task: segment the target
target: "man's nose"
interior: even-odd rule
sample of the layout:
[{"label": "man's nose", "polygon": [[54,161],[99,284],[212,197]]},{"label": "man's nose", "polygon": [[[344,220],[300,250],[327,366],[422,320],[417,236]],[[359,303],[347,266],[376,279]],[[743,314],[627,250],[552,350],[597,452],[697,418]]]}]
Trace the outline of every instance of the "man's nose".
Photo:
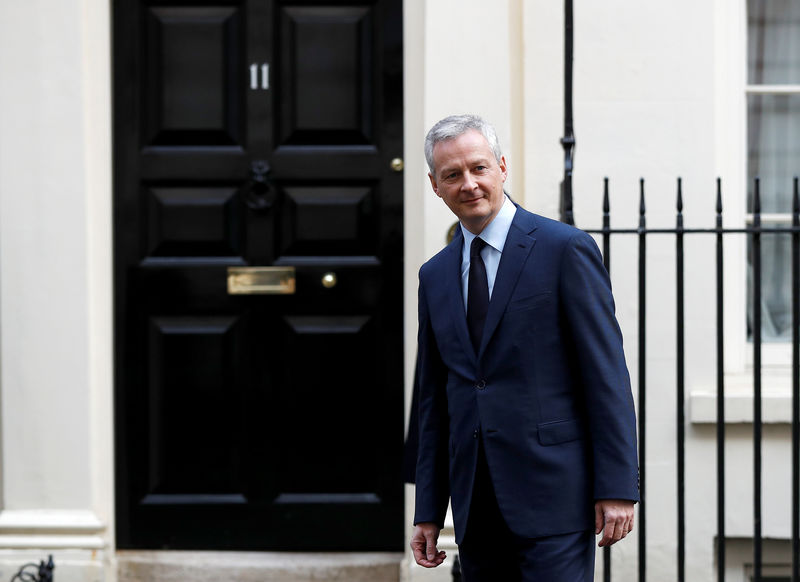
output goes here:
[{"label": "man's nose", "polygon": [[465,173],[464,178],[461,189],[464,191],[472,191],[477,187],[477,183],[469,173]]}]

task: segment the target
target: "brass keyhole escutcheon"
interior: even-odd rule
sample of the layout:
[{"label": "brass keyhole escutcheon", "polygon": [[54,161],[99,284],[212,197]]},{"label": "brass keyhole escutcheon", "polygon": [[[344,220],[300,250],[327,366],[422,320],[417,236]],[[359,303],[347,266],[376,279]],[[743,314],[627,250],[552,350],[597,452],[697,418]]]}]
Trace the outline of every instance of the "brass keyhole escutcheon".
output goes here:
[{"label": "brass keyhole escutcheon", "polygon": [[337,277],[335,273],[331,272],[326,272],[323,276],[321,281],[323,286],[329,289],[334,287],[337,283]]},{"label": "brass keyhole escutcheon", "polygon": [[390,164],[390,168],[395,172],[402,172],[404,168],[404,160],[398,157],[391,160]]}]

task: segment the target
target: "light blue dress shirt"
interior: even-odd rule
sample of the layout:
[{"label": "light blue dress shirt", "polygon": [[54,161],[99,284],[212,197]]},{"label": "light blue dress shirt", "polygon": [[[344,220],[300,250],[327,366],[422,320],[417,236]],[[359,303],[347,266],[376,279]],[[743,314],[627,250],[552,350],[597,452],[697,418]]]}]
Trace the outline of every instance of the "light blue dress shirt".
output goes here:
[{"label": "light blue dress shirt", "polygon": [[[484,262],[487,275],[489,294],[490,300],[503,248],[516,211],[516,207],[507,196],[504,196],[504,202],[500,210],[493,220],[489,223],[479,235],[488,244],[481,250],[481,256]],[[461,274],[462,290],[465,312],[467,307],[468,282],[470,263],[470,249],[472,242],[476,235],[467,230],[464,226],[460,225],[464,240],[462,255]]]}]

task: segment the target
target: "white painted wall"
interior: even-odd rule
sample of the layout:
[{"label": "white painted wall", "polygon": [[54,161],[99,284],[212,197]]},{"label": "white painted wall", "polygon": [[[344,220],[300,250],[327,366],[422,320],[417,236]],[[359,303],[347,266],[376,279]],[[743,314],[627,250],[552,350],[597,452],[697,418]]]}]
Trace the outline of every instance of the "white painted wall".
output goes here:
[{"label": "white painted wall", "polygon": [[0,3],[0,269],[0,431],[2,486],[0,505],[0,577],[9,578],[22,563],[55,554],[59,580],[108,580],[113,552],[113,521],[111,272],[110,37],[108,4],[98,0],[35,0],[23,3]]}]

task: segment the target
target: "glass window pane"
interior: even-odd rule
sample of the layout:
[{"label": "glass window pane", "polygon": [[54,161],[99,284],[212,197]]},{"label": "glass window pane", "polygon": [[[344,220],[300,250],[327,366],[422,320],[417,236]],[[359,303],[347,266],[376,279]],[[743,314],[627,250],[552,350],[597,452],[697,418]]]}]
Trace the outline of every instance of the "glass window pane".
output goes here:
[{"label": "glass window pane", "polygon": [[749,95],[748,103],[748,210],[752,210],[753,181],[756,176],[760,177],[761,211],[767,213],[791,213],[792,177],[800,173],[800,95]]},{"label": "glass window pane", "polygon": [[800,3],[796,0],[748,0],[748,84],[800,84]]},{"label": "glass window pane", "polygon": [[[791,326],[792,322],[791,301],[791,235],[787,233],[775,234],[761,233],[761,276],[762,284],[761,293],[762,341],[767,342],[784,342],[791,341]],[[748,339],[752,340],[753,320],[753,300],[752,239],[748,236],[747,307],[747,321]],[[779,226],[791,226],[790,221]]]}]

